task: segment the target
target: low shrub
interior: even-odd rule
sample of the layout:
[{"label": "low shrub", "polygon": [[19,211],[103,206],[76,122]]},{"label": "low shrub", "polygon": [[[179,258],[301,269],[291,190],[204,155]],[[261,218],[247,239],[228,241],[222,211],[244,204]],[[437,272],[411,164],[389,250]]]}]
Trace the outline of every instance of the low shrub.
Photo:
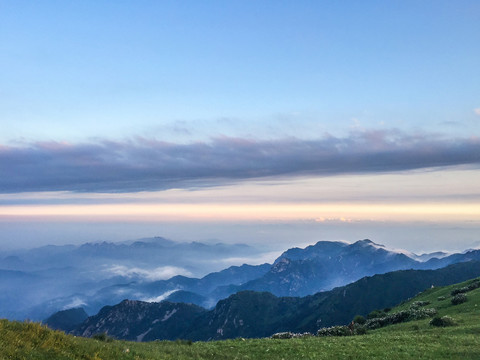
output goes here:
[{"label": "low shrub", "polygon": [[364,325],[356,324],[355,324],[353,332],[354,332],[354,335],[365,335],[367,333],[367,329]]},{"label": "low shrub", "polygon": [[411,308],[417,308],[425,306],[430,304],[430,301],[416,301],[411,304]]},{"label": "low shrub", "polygon": [[480,280],[478,279],[476,279],[471,282],[471,283],[464,287],[455,289],[451,291],[451,295],[454,296],[458,294],[465,293],[471,291],[475,289],[480,288]]},{"label": "low shrub", "polygon": [[429,323],[430,325],[438,327],[444,327],[457,325],[453,318],[446,316],[441,317],[435,316]]},{"label": "low shrub", "polygon": [[349,336],[353,335],[353,333],[351,329],[347,326],[331,326],[333,327],[322,328],[317,331],[317,336]]},{"label": "low shrub", "polygon": [[386,316],[386,312],[385,311],[376,309],[377,310],[374,310],[367,315],[367,319],[372,319],[385,317]]},{"label": "low shrub", "polygon": [[359,324],[361,325],[365,324],[366,320],[365,317],[361,316],[362,315],[358,315],[354,317],[353,321],[355,324]]},{"label": "low shrub", "polygon": [[466,294],[462,293],[458,293],[451,299],[451,303],[454,305],[457,305],[463,303],[467,301],[467,297]]},{"label": "low shrub", "polygon": [[177,345],[191,345],[193,344],[192,340],[179,339],[175,340],[175,342]]},{"label": "low shrub", "polygon": [[279,332],[281,333],[276,333],[271,336],[272,339],[289,339],[293,338],[293,335],[295,335],[291,332]]},{"label": "low shrub", "polygon": [[107,333],[103,332],[105,333],[99,333],[92,336],[92,338],[99,341],[108,342],[112,342],[113,340],[113,338],[107,335]]},{"label": "low shrub", "polygon": [[365,326],[368,329],[375,329],[389,325],[394,324],[415,320],[417,320],[434,316],[438,312],[433,308],[410,308],[409,310],[405,310],[390,314],[381,318],[376,318],[370,319],[366,321]]},{"label": "low shrub", "polygon": [[273,339],[283,339],[300,338],[311,337],[314,335],[308,332],[302,333],[282,332],[279,333],[274,334],[270,337]]},{"label": "low shrub", "polygon": [[365,326],[369,329],[375,329],[389,325],[406,321],[409,317],[409,311],[399,311],[401,312],[394,313],[390,315],[382,317],[374,318],[367,320]]},{"label": "low shrub", "polygon": [[311,333],[309,332],[305,332],[303,333],[296,333],[294,336],[294,338],[305,338],[311,337],[315,336]]},{"label": "low shrub", "polygon": [[[364,325],[359,323],[354,320],[347,326],[335,326],[322,328],[317,331],[317,336],[344,336],[359,335],[363,335],[367,333],[367,329]],[[366,321],[363,316],[355,316],[356,319],[362,321],[361,319],[364,319]],[[359,319],[356,317],[360,317]]]},{"label": "low shrub", "polygon": [[435,316],[437,314],[437,310],[434,308],[423,308],[419,309],[410,309],[409,311],[410,315],[409,320],[417,320]]},{"label": "low shrub", "polygon": [[439,301],[442,301],[446,299],[446,297],[444,296],[440,296],[436,299]]}]

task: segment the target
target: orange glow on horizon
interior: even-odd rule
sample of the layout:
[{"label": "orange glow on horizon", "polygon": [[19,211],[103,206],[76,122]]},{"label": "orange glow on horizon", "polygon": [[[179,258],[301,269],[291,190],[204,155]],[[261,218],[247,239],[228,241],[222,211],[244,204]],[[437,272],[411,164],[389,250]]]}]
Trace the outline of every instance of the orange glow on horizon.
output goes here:
[{"label": "orange glow on horizon", "polygon": [[187,204],[183,203],[163,204],[104,204],[82,205],[26,205],[0,206],[0,218],[58,220],[66,219],[71,220],[91,220],[146,221],[252,221],[275,220],[295,220],[316,219],[320,221],[335,219],[341,221],[360,221],[364,220],[385,221],[480,221],[480,204],[474,203],[401,203],[395,204],[369,203],[354,204],[338,203],[247,203],[231,204],[203,203]]}]

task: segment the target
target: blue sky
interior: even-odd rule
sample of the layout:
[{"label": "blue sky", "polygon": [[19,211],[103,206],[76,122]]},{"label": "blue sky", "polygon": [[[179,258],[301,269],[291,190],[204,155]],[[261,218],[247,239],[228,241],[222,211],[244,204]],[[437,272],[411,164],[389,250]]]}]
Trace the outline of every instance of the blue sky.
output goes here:
[{"label": "blue sky", "polygon": [[[215,215],[227,211],[212,207],[220,202],[236,207],[227,221],[235,226],[244,225],[245,236],[255,240],[260,230],[252,230],[252,222],[295,223],[295,234],[303,221],[326,221],[341,234],[349,225],[342,220],[369,222],[359,239],[393,221],[413,230],[412,221],[451,227],[453,219],[462,234],[460,247],[475,241],[480,214],[474,210],[480,199],[478,187],[480,155],[480,3],[476,1],[203,1],[42,1],[0,1],[0,164],[3,174],[0,184],[0,226],[4,234],[0,241],[6,244],[19,236],[19,225],[41,220],[49,225],[41,241],[25,226],[23,245],[47,242],[56,222],[76,224],[85,220],[81,203],[111,227],[108,238],[115,238],[115,225],[127,221],[138,230],[142,220],[103,206],[136,204],[150,223],[164,224],[151,231],[154,236],[179,219],[159,208],[168,204],[208,205],[209,220],[200,219],[184,208],[180,212],[193,229],[182,238],[211,238],[217,228],[220,241],[225,237],[226,222],[215,223]],[[387,216],[380,217],[378,207],[367,208],[365,217],[358,215],[370,204],[391,206]],[[267,216],[267,206],[289,203],[291,211],[277,205],[278,217]],[[89,240],[72,224],[73,241]],[[395,239],[372,239],[402,247],[401,235]],[[441,216],[432,209],[440,202],[448,210]],[[438,246],[425,236],[423,248]],[[146,210],[146,202],[158,204],[156,211]],[[307,211],[300,206],[307,202],[316,207]],[[440,246],[453,247],[445,238]],[[312,239],[323,236],[321,227]],[[69,219],[60,218],[64,212],[71,214]],[[325,211],[341,204],[337,211]]]},{"label": "blue sky", "polygon": [[382,126],[469,133],[479,122],[473,110],[479,107],[480,73],[478,65],[480,58],[479,4],[475,1],[401,1],[332,2],[326,1],[272,2],[235,1],[229,2],[172,2],[48,1],[44,2],[2,1],[0,15],[2,98],[0,105],[3,142],[24,139],[78,140],[93,137],[125,137],[148,134],[167,140],[185,137],[189,140],[227,134],[262,137],[315,134],[320,137],[324,131],[338,133],[357,125],[372,127]]}]

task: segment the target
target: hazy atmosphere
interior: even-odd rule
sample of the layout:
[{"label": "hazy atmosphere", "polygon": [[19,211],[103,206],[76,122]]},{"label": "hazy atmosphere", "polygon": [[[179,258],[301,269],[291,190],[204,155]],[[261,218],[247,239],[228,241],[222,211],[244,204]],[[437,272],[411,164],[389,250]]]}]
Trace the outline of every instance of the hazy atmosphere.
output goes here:
[{"label": "hazy atmosphere", "polygon": [[480,246],[480,2],[462,1],[261,1],[142,1],[136,2],[120,1],[0,1],[0,250],[35,247],[48,244],[75,244],[98,241],[121,241],[160,236],[176,241],[246,243],[268,252],[330,240],[356,241],[367,237],[380,244],[411,251],[462,250]]}]

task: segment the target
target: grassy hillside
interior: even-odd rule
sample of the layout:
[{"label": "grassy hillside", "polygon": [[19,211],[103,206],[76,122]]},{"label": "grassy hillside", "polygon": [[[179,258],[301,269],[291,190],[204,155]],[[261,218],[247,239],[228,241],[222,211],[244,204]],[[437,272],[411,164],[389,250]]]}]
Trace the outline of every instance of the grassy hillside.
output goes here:
[{"label": "grassy hillside", "polygon": [[436,327],[429,325],[430,319],[425,319],[393,325],[370,331],[366,335],[342,337],[316,337],[281,340],[265,339],[245,340],[241,339],[224,341],[191,343],[187,341],[139,343],[90,339],[68,336],[60,332],[50,330],[36,323],[24,323],[0,321],[0,359],[167,359],[322,359],[342,358],[351,359],[478,359],[480,355],[480,288],[466,293],[467,301],[458,305],[452,305],[450,292],[469,284],[467,283],[430,289],[408,302],[390,311],[390,313],[406,309],[415,301],[429,301],[428,307],[436,308],[439,316],[451,316],[457,325],[446,327]]},{"label": "grassy hillside", "polygon": [[[391,312],[400,311],[407,309],[415,302],[430,302],[425,308],[435,308],[438,313],[438,317],[448,316],[455,320],[456,325],[445,327],[440,329],[442,334],[454,336],[455,335],[475,335],[477,339],[475,344],[480,345],[480,288],[465,292],[467,301],[457,305],[452,305],[452,291],[457,291],[471,284],[478,282],[480,278],[449,286],[432,288],[425,291],[420,294],[413,299],[394,308]],[[411,331],[417,334],[437,334],[438,329],[429,325],[430,319],[416,321],[393,325],[373,331],[371,334],[378,332],[383,334],[386,333],[404,331]],[[480,348],[479,346],[477,357],[480,357]]]}]

